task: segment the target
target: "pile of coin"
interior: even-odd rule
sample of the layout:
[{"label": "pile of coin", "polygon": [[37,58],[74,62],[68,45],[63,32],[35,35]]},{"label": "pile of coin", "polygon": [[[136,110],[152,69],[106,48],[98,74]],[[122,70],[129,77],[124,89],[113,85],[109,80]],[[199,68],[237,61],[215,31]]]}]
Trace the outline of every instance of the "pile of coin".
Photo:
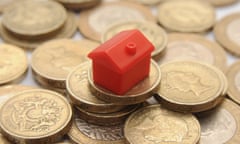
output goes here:
[{"label": "pile of coin", "polygon": [[[239,57],[239,21],[240,17],[238,13],[226,16],[216,23],[216,12],[214,6],[225,6],[233,3],[237,0],[145,0],[56,0],[6,0],[0,1],[0,13],[3,9],[3,5],[9,5],[4,10],[0,27],[1,38],[9,44],[0,44],[0,116],[0,143],[8,144],[13,143],[36,143],[40,144],[50,143],[69,144],[73,143],[84,144],[90,143],[99,144],[142,144],[165,143],[208,144],[239,143],[240,111],[240,62],[235,63],[227,69],[227,57],[224,48],[233,54]],[[94,83],[92,76],[92,63],[87,57],[88,53],[121,31],[131,29],[139,29],[155,46],[152,56],[149,76],[138,84],[124,95],[118,95],[111,92]],[[34,82],[39,87],[7,84],[18,83],[27,75],[32,73],[32,77],[27,77],[22,83]],[[75,33],[77,26],[75,21],[76,15],[79,20],[78,26],[81,36],[77,35],[81,40],[67,39]],[[21,47],[35,50],[27,52],[30,57],[31,71],[29,72],[26,52]],[[213,30],[216,41],[208,40],[205,35]],[[73,12],[68,11],[64,8],[71,10],[82,10]]]},{"label": "pile of coin", "polygon": [[25,1],[20,1],[9,6],[4,10],[2,18],[2,23],[0,27],[0,32],[2,37],[6,42],[25,48],[31,49],[35,48],[40,44],[48,40],[58,38],[64,38],[71,37],[75,33],[77,26],[76,27],[75,17],[73,13],[66,11],[64,7],[56,2],[52,1],[24,0]]}]

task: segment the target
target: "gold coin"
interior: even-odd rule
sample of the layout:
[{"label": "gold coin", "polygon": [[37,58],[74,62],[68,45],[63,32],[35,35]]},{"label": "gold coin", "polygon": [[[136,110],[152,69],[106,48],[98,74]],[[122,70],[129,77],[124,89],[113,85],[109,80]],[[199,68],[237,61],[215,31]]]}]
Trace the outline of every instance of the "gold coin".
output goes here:
[{"label": "gold coin", "polygon": [[223,71],[227,70],[226,69],[227,63],[227,59],[226,54],[222,47],[220,46],[216,43],[211,41],[200,35],[192,34],[172,33],[168,35],[168,42],[167,47],[164,54],[163,54],[158,62],[160,66],[161,64],[175,60],[194,60],[204,62],[216,66]]},{"label": "gold coin", "polygon": [[95,96],[96,94],[95,93],[91,93],[90,89],[90,85],[88,81],[88,70],[91,66],[91,62],[85,62],[83,63],[82,63],[73,70],[72,70],[68,76],[66,81],[67,91],[69,97],[72,103],[78,107],[86,111],[96,113],[107,113],[119,111],[121,108],[122,110],[124,106],[118,106],[111,103],[107,103],[96,98]]},{"label": "gold coin", "polygon": [[16,46],[5,44],[1,44],[0,47],[0,85],[20,80],[26,72],[28,67],[27,58],[26,52]]},{"label": "gold coin", "polygon": [[[73,70],[76,66],[85,61],[88,60],[87,55],[88,53],[99,45],[98,43],[87,40],[73,41],[75,40],[67,39],[58,39],[56,40],[50,41],[41,45],[33,52],[32,57],[32,68],[34,75],[38,75],[38,77],[35,77],[36,80],[43,85],[44,85],[56,88],[65,89],[66,87],[65,83],[67,76],[71,70]],[[45,83],[41,82],[45,80]],[[43,80],[38,80],[41,78]]]},{"label": "gold coin", "polygon": [[137,2],[145,5],[149,5],[153,6],[159,4],[159,3],[165,1],[163,0],[129,0],[127,1]]},{"label": "gold coin", "polygon": [[[34,89],[32,88],[34,87],[19,85],[7,85],[5,86],[1,86],[0,89],[0,107],[1,107],[3,103],[4,105],[4,101],[5,102],[15,94],[24,90]],[[4,136],[0,133],[0,144],[11,144]]]},{"label": "gold coin", "polygon": [[22,47],[22,48],[33,49],[37,47],[44,42],[54,39],[65,38],[73,37],[71,36],[76,32],[77,26],[75,16],[73,13],[69,12],[68,15],[68,17],[65,23],[62,28],[58,30],[55,34],[55,35],[48,36],[41,39],[30,40],[32,41],[22,39],[14,35],[7,30],[0,24],[0,33],[3,40],[9,43]]},{"label": "gold coin", "polygon": [[74,10],[84,9],[92,7],[100,3],[102,1],[100,0],[55,0],[63,4],[66,8]]},{"label": "gold coin", "polygon": [[160,83],[161,75],[161,73],[159,67],[155,61],[151,60],[150,71],[149,76],[140,82],[126,93],[127,94],[121,95],[117,95],[105,89],[98,85],[94,84],[92,76],[92,71],[93,70],[89,69],[88,76],[91,88],[91,91],[96,94],[95,95],[96,97],[107,102],[110,102],[115,104],[116,105],[128,105],[135,104],[143,102],[154,94],[157,90]]},{"label": "gold coin", "polygon": [[216,24],[214,28],[214,34],[217,41],[227,50],[232,53],[238,56],[240,56],[240,50],[239,52],[240,44],[240,38],[239,34],[240,32],[239,28],[240,22],[240,13],[236,13],[225,17]]},{"label": "gold coin", "polygon": [[202,32],[207,30],[213,26],[215,22],[215,11],[213,7],[209,4],[202,1],[176,0],[170,0],[172,1],[167,1],[158,6],[158,19],[160,23],[161,24],[166,28],[172,31],[187,32]]},{"label": "gold coin", "polygon": [[240,125],[240,116],[239,118],[240,112],[240,107],[236,104],[232,102],[229,100],[225,99],[221,105],[213,110],[202,113],[197,116],[201,126],[201,133],[200,144],[238,144],[240,140],[240,129],[239,131]]},{"label": "gold coin", "polygon": [[206,0],[206,1],[211,3],[212,5],[217,6],[224,6],[232,4],[237,2],[237,0]]},{"label": "gold coin", "polygon": [[160,67],[162,71],[162,77],[160,87],[157,94],[156,98],[165,106],[170,109],[175,111],[188,112],[198,112],[207,110],[212,108],[219,104],[223,98],[223,93],[225,84],[221,74],[220,76],[221,71],[216,68],[212,66],[197,62],[189,61],[177,61],[168,63],[161,65]]},{"label": "gold coin", "polygon": [[78,107],[76,107],[76,113],[84,120],[90,123],[100,125],[116,125],[122,123],[124,123],[125,119],[133,112],[137,110],[140,106],[141,105],[137,104],[135,105],[130,105],[123,109],[119,111],[110,113],[95,113],[87,112],[87,111],[82,109]]},{"label": "gold coin", "polygon": [[172,143],[177,144],[195,144],[199,141],[200,135],[200,125],[196,118],[191,114],[184,114],[171,111],[168,110],[159,105],[152,105],[142,108],[135,112],[129,117],[125,123],[124,130],[124,134],[126,138],[130,144],[158,144],[156,143],[168,144]]},{"label": "gold coin", "polygon": [[120,22],[137,20],[142,21],[151,21],[155,22],[155,19],[152,14],[150,10],[143,6],[138,4],[123,2],[113,2],[109,3],[103,3],[95,8],[84,11],[83,10],[80,14],[79,28],[83,35],[89,38],[94,40],[99,41],[101,40],[101,36],[106,29],[113,24]]},{"label": "gold coin", "polygon": [[68,131],[68,136],[69,136],[71,140],[78,144],[127,144],[123,134],[123,125],[109,126],[101,126],[88,123],[80,118],[78,115],[75,115],[75,117],[71,128],[69,132]]},{"label": "gold coin", "polygon": [[58,139],[62,137],[69,130],[71,123],[72,111],[71,107],[66,98],[59,94],[51,91],[37,89],[35,90],[27,90],[17,94],[4,103],[0,111],[1,115],[0,116],[0,125],[2,134],[10,139],[16,143],[49,143],[54,142]]},{"label": "gold coin", "polygon": [[228,70],[226,76],[227,74],[227,77],[229,85],[228,91],[227,93],[229,97],[237,103],[240,104],[240,61],[238,61],[236,62],[230,66]]},{"label": "gold coin", "polygon": [[38,1],[40,0],[24,0],[26,1],[21,1],[14,4],[5,9],[3,14],[2,21],[3,26],[7,28],[10,31],[17,34],[22,35],[32,36],[36,36],[48,33],[54,31],[58,29],[63,25],[66,20],[67,16],[66,11],[63,6],[53,1],[48,1],[44,0]]},{"label": "gold coin", "polygon": [[106,31],[103,33],[102,38],[102,43],[108,40],[120,32],[126,30],[137,29],[141,31],[150,42],[155,46],[155,50],[152,53],[152,57],[158,57],[160,54],[165,48],[167,44],[168,39],[165,30],[156,24],[151,22],[135,21],[127,21],[129,22],[124,22],[115,24],[112,26],[108,27]]}]

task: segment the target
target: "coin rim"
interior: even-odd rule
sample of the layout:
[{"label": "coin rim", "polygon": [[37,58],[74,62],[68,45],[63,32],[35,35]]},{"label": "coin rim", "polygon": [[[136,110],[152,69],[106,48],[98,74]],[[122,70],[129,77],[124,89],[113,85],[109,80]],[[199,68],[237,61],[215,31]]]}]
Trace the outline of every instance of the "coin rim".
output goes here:
[{"label": "coin rim", "polygon": [[[3,107],[10,101],[16,98],[16,97],[20,97],[22,94],[34,92],[39,92],[48,93],[52,95],[54,95],[54,97],[58,97],[65,103],[67,108],[69,112],[68,115],[70,116],[66,119],[65,123],[53,132],[51,133],[47,133],[46,135],[38,136],[22,136],[18,135],[12,131],[10,131],[3,125],[1,121],[0,122],[0,127],[2,132],[8,136],[6,137],[11,137],[12,139],[23,140],[28,140],[32,141],[42,139],[51,139],[51,136],[59,135],[58,134],[63,132],[70,124],[72,117],[72,108],[68,101],[65,97],[60,94],[59,93],[47,90],[39,89],[34,89],[30,90],[25,90],[21,92],[17,93],[12,97],[7,100],[2,106]],[[0,113],[2,113],[2,109],[0,109]]]},{"label": "coin rim", "polygon": [[217,42],[225,48],[225,50],[226,50],[234,55],[240,56],[240,50],[239,52],[240,45],[236,44],[235,42],[230,39],[229,38],[226,33],[226,29],[229,24],[235,20],[240,20],[240,12],[236,13],[234,13],[227,16],[226,16],[218,22],[216,24],[213,30],[214,35]]},{"label": "coin rim", "polygon": [[[138,111],[133,112],[127,119],[125,122],[124,127],[124,133],[125,137],[129,143],[133,144],[130,141],[131,138],[128,137],[128,134],[127,127],[130,122],[131,118],[132,120],[133,118],[136,114],[140,113],[144,110],[146,109],[159,108],[160,110],[163,109],[168,110],[164,108],[159,104],[153,104],[155,105],[150,105],[137,110]],[[195,121],[196,125],[198,128],[198,134],[194,143],[198,143],[200,139],[201,133],[201,129],[200,124],[196,117],[193,115],[189,113],[187,114],[181,114],[184,115],[189,115],[189,116],[191,115],[192,120]],[[178,112],[173,112],[176,113],[180,113]],[[169,109],[168,111],[170,111]]]}]

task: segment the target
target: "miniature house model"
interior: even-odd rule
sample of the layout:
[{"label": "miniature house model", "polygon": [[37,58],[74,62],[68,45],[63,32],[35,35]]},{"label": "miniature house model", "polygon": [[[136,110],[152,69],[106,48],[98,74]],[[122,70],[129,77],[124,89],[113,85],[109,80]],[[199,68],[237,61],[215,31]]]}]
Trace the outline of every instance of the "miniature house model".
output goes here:
[{"label": "miniature house model", "polygon": [[121,95],[125,94],[129,90],[149,75],[150,67],[151,53],[154,49],[154,47],[145,37],[140,31],[136,30],[130,30],[128,31],[124,31],[118,34],[111,39],[101,45],[94,50],[88,55],[93,61],[93,67],[92,69],[93,73],[93,77],[94,83],[102,87],[111,91],[116,94]]}]

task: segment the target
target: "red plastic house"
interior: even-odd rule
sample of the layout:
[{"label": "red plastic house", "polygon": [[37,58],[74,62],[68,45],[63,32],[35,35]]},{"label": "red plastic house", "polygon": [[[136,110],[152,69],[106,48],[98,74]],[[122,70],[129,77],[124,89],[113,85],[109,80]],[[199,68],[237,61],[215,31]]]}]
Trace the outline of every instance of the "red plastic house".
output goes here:
[{"label": "red plastic house", "polygon": [[136,30],[125,31],[121,32],[115,36],[98,47],[87,55],[93,60],[93,77],[94,83],[103,87],[111,91],[116,94],[121,95],[125,93],[139,82],[149,75],[150,67],[151,53],[154,49],[154,46],[145,37],[140,31]]}]

